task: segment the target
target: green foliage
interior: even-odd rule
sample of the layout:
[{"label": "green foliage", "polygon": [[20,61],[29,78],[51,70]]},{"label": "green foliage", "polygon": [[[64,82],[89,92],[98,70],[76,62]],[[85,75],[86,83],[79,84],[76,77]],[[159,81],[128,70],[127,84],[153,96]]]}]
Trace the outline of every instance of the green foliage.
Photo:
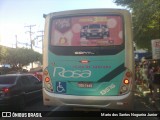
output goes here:
[{"label": "green foliage", "polygon": [[135,0],[114,0],[114,1],[117,5],[126,6],[127,6],[127,7],[131,5]]},{"label": "green foliage", "polygon": [[6,56],[1,59],[1,61],[2,61],[9,64],[13,66],[20,67],[28,65],[30,63],[38,61],[42,62],[42,54],[41,54],[30,49],[24,48],[5,48],[6,50]]},{"label": "green foliage", "polygon": [[160,38],[160,4],[159,0],[115,0],[114,2],[118,5],[127,6],[125,7],[129,8],[132,13],[133,26],[134,40],[139,48],[146,48],[150,50],[151,50],[151,41],[152,39],[156,39]]},{"label": "green foliage", "polygon": [[6,47],[4,47],[0,45],[0,61],[7,56],[7,51]]}]

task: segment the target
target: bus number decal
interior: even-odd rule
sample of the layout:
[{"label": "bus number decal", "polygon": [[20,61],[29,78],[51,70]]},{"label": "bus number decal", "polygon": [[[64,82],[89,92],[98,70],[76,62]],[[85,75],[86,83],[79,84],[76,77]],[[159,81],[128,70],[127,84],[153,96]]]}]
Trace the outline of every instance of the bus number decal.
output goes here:
[{"label": "bus number decal", "polygon": [[114,86],[116,85],[112,84],[111,85],[106,87],[104,90],[100,91],[100,94],[103,95],[107,93],[112,89],[116,87]]},{"label": "bus number decal", "polygon": [[75,71],[71,70],[65,70],[65,68],[61,67],[55,67],[53,73],[53,77],[55,77],[57,75],[61,76],[59,77],[68,78],[81,78],[79,77],[83,78],[87,78],[91,76],[91,71],[89,70],[73,70]]}]

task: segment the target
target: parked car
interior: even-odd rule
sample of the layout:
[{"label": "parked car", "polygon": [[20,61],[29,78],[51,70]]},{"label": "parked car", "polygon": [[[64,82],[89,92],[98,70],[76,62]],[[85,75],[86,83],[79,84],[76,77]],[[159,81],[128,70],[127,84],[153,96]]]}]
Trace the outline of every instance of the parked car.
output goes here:
[{"label": "parked car", "polygon": [[0,107],[6,107],[13,108],[17,110],[21,110],[25,108],[26,103],[35,99],[39,97],[42,97],[42,81],[41,81],[33,75],[29,74],[9,74],[5,75],[0,75]]}]

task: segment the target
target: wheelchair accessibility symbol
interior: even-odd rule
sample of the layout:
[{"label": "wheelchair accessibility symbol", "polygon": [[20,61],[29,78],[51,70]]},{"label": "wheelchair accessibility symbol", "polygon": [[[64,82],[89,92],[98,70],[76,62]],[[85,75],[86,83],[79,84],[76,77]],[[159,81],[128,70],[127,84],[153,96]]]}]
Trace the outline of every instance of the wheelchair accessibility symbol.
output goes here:
[{"label": "wheelchair accessibility symbol", "polygon": [[59,93],[66,93],[66,82],[56,82],[56,92]]}]

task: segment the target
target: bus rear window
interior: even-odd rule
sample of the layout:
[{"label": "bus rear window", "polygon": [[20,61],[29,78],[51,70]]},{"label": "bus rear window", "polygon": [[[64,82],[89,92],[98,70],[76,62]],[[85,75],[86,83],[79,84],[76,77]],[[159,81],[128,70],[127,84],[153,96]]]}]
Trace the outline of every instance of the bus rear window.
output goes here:
[{"label": "bus rear window", "polygon": [[106,15],[108,16],[103,15],[100,16],[79,16],[75,17],[57,18],[52,20],[51,25],[51,29],[50,33],[51,43],[52,46],[75,46],[73,47],[80,46],[95,46],[93,47],[100,46],[113,46],[111,45],[117,46],[122,45],[124,40],[123,35],[123,24],[122,16],[116,15]]}]

